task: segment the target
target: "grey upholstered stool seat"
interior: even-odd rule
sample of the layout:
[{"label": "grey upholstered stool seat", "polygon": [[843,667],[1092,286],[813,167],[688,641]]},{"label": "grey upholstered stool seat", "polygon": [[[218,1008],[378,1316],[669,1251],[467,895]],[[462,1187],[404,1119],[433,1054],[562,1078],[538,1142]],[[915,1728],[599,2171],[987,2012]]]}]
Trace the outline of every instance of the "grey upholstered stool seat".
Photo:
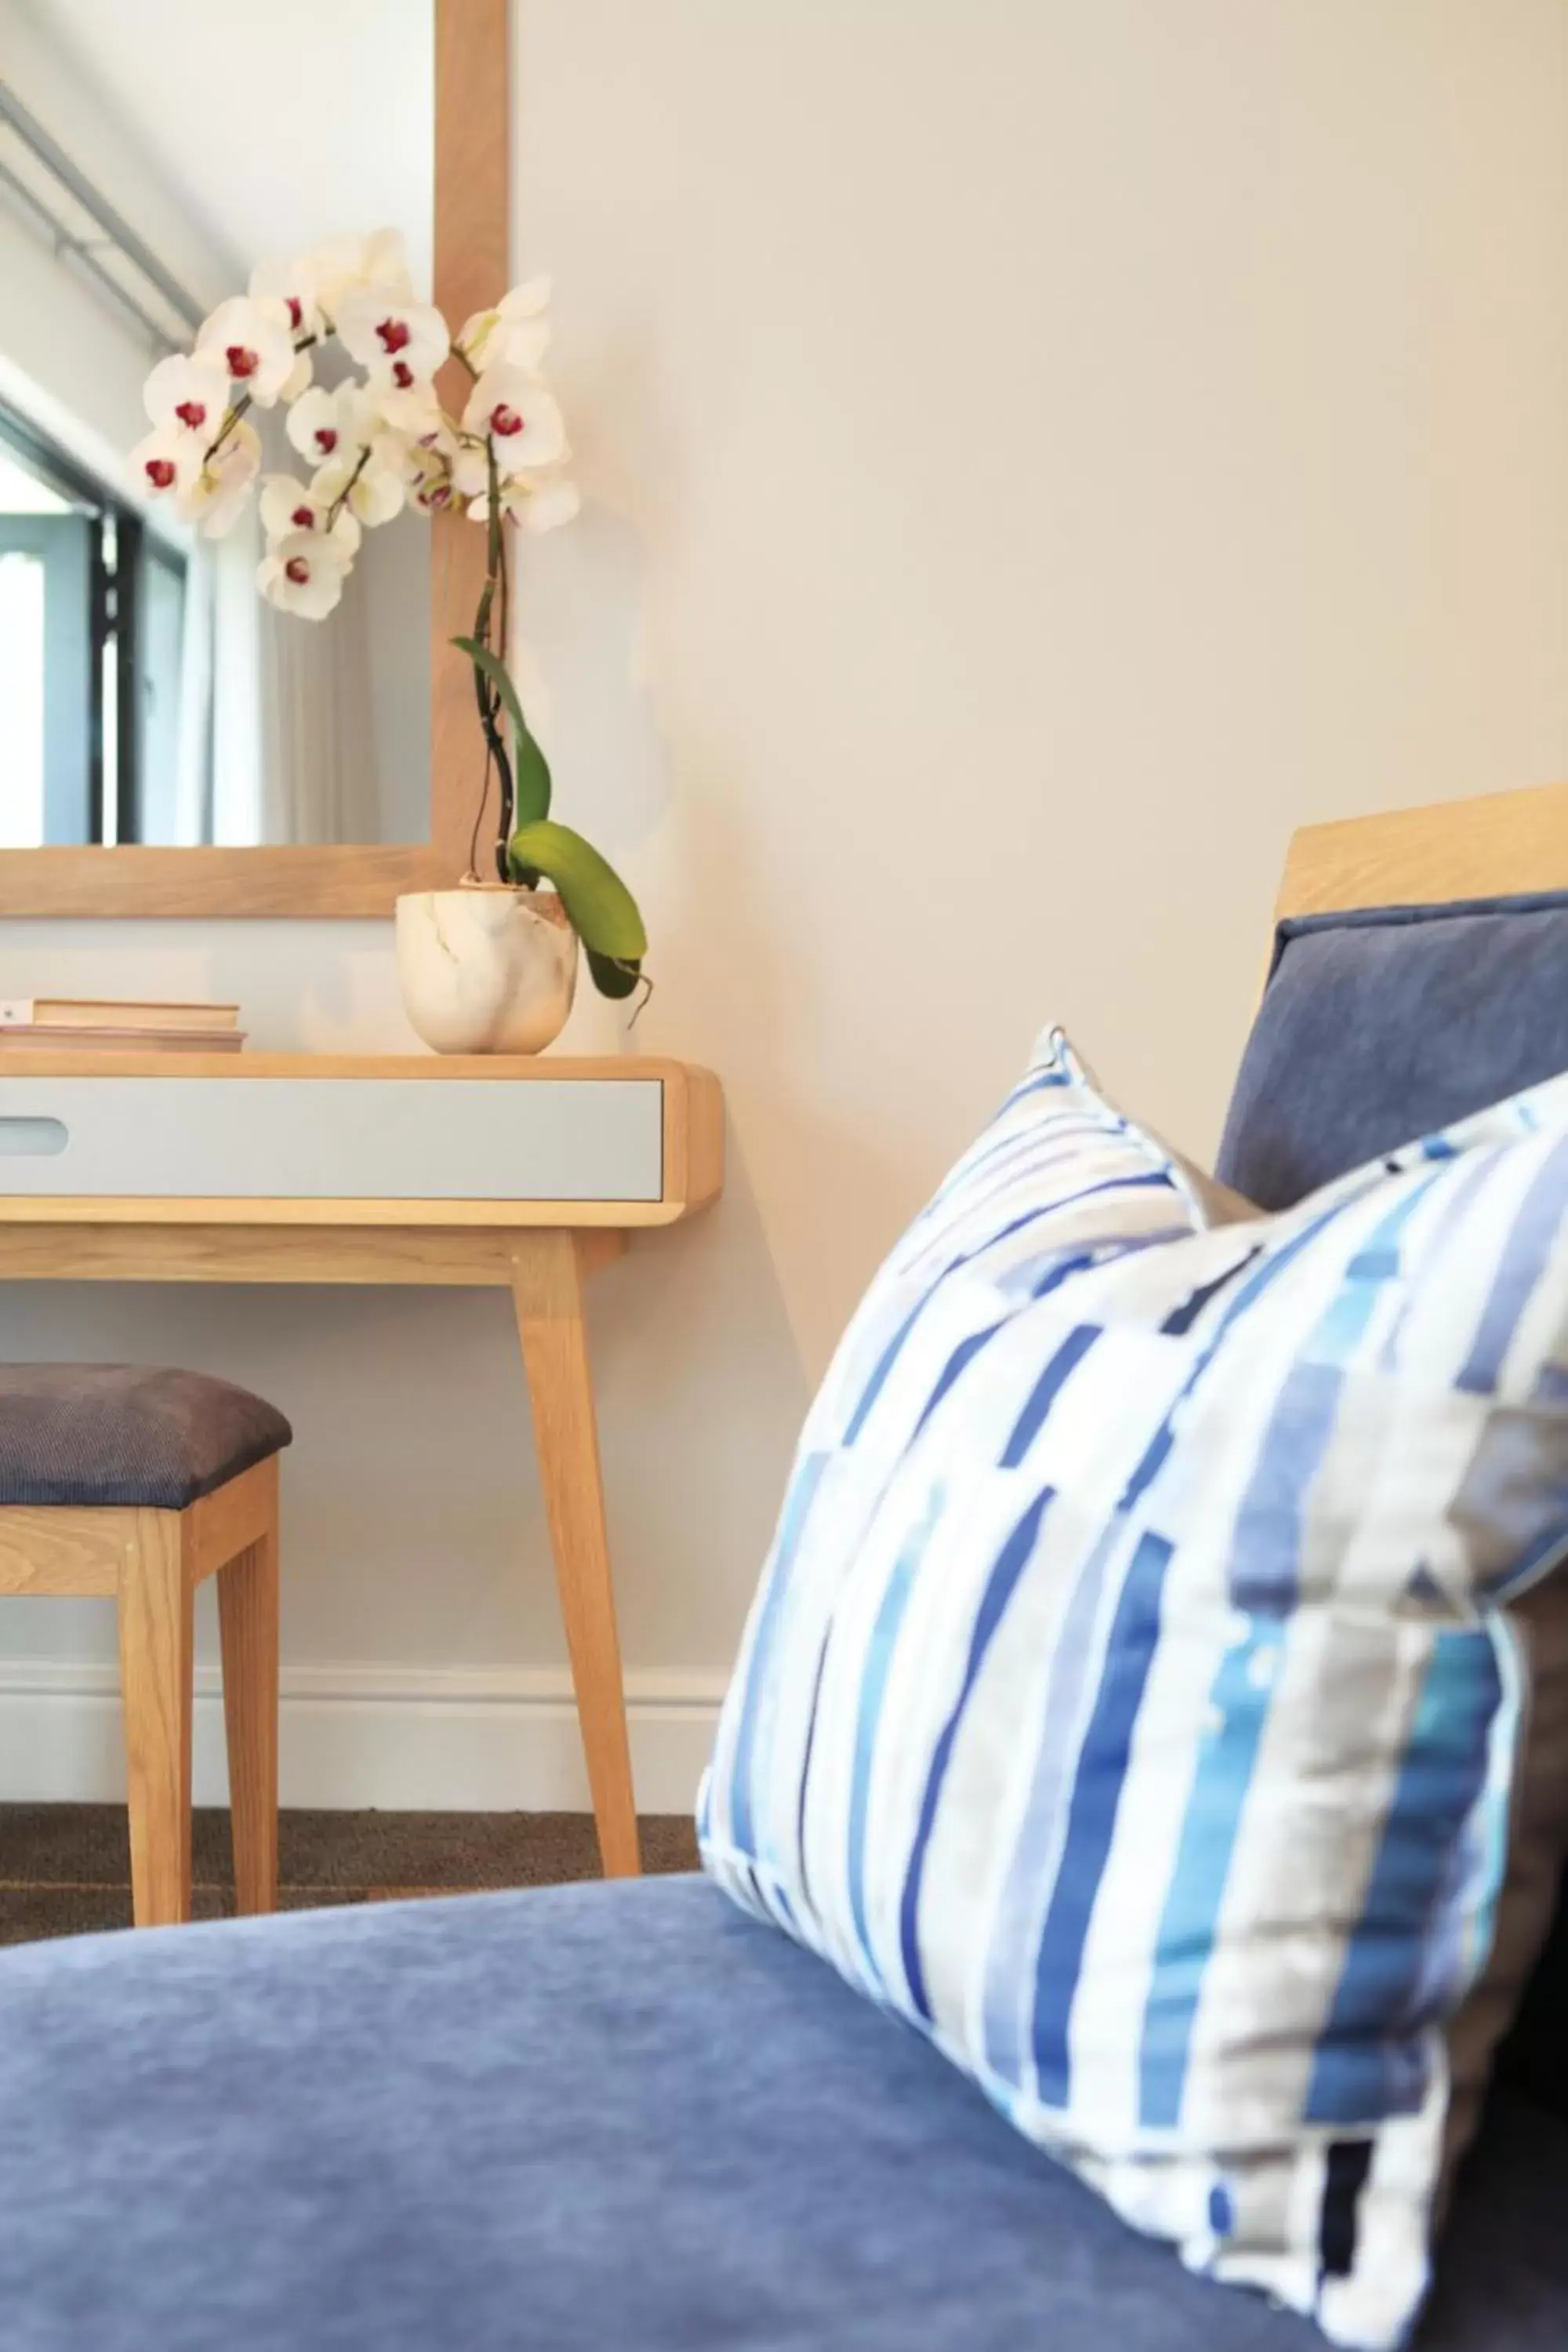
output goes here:
[{"label": "grey upholstered stool seat", "polygon": [[180,1510],[290,1444],[292,1432],[284,1415],[260,1398],[221,1379],[173,1369],[115,1365],[26,1364],[0,1367],[0,1505],[128,1507]]},{"label": "grey upholstered stool seat", "polygon": [[190,1916],[195,1588],[209,1575],[216,1578],[237,1894],[242,1912],[274,1908],[277,1879],[279,1454],[292,1439],[288,1421],[265,1401],[220,1379],[155,1367],[43,1364],[0,1367],[0,1593],[112,1598],[118,1610],[134,1919],[139,1926],[181,1921]]}]

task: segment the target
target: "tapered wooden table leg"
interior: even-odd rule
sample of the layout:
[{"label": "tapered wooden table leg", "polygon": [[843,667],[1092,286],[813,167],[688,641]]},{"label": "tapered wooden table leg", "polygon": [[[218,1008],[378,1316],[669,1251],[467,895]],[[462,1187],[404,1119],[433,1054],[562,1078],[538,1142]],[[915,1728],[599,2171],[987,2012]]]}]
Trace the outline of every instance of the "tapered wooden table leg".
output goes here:
[{"label": "tapered wooden table leg", "polygon": [[171,1924],[189,1918],[191,1900],[191,1772],[193,1687],[193,1600],[178,1513],[148,1509],[126,1515],[134,1521],[121,1566],[118,1598],[134,1922],[137,1927]]},{"label": "tapered wooden table leg", "polygon": [[571,1231],[544,1230],[519,1237],[513,1251],[513,1291],[531,1396],[537,1451],[603,1864],[606,1876],[637,1875],[640,1862],[617,1630],[610,1569],[592,1385],[584,1318],[584,1253]]},{"label": "tapered wooden table leg", "polygon": [[271,1524],[261,1538],[218,1570],[217,1584],[237,1908],[241,1914],[266,1913],[277,1908],[278,1864],[279,1556],[276,1509]]}]

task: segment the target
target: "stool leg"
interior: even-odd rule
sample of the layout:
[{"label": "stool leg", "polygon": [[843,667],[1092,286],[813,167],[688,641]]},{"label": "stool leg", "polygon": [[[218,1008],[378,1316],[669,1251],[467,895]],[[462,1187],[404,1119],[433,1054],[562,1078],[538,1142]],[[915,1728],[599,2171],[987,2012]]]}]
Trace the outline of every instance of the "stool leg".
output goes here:
[{"label": "stool leg", "polygon": [[191,1903],[191,1755],[193,1696],[193,1594],[184,1555],[181,1516],[170,1511],[139,1510],[126,1514],[131,1524],[121,1566],[118,1599],[134,1920],[138,1927],[176,1923],[189,1918]]},{"label": "stool leg", "polygon": [[276,1516],[263,1537],[217,1572],[217,1591],[222,1653],[223,1692],[229,1769],[231,1825],[237,1910],[242,1914],[271,1912],[277,1906],[278,1868],[279,1548]]}]

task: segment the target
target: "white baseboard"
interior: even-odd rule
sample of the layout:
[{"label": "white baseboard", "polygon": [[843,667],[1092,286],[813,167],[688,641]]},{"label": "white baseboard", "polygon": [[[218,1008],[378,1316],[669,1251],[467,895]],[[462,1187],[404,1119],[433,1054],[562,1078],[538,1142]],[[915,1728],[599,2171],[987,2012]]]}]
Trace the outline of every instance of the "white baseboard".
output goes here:
[{"label": "white baseboard", "polygon": [[[347,1664],[285,1669],[280,1703],[280,1795],[284,1806],[474,1811],[586,1810],[587,1789],[570,1677],[564,1669],[400,1669]],[[117,1675],[113,1666],[0,1660],[0,1801],[122,1801],[124,1780]],[[722,1675],[650,1673],[627,1676],[627,1711],[637,1803],[643,1812],[689,1812],[711,1741],[724,1685]],[[197,1670],[194,1739],[194,1788],[196,1803],[226,1802],[220,1691],[216,1667]]]}]

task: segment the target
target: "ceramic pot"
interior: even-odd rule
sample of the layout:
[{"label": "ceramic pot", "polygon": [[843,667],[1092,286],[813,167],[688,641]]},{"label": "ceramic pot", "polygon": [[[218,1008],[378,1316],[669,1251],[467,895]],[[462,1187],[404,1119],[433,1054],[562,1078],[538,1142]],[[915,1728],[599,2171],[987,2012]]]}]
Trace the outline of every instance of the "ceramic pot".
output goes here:
[{"label": "ceramic pot", "polygon": [[437,1053],[539,1053],[558,1035],[572,1008],[578,966],[578,941],[554,893],[471,882],[449,890],[400,896],[396,902],[395,932],[397,971],[404,1004],[412,1026]]}]

